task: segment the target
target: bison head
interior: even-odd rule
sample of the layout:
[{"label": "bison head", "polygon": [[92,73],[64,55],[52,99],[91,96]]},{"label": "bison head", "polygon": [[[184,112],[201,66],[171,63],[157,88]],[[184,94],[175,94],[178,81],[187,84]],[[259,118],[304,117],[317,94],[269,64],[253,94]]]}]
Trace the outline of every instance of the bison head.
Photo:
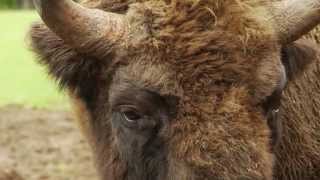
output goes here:
[{"label": "bison head", "polygon": [[265,103],[270,96],[282,86],[285,76],[281,60],[283,47],[300,37],[319,23],[319,2],[315,0],[290,0],[272,3],[264,0],[163,0],[115,1],[103,2],[89,1],[83,6],[68,0],[33,0],[44,22],[33,25],[31,32],[32,45],[41,58],[40,62],[48,67],[49,71],[69,93],[79,118],[80,124],[93,149],[102,179],[107,180],[186,180],[221,179],[272,179],[273,157],[270,140],[271,134],[265,110]]}]

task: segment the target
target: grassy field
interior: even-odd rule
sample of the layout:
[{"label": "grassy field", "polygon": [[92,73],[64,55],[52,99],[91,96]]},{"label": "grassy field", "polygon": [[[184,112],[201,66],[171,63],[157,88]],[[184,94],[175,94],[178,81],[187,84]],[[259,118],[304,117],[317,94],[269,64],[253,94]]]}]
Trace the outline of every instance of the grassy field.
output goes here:
[{"label": "grassy field", "polygon": [[47,76],[44,68],[35,63],[35,55],[28,49],[27,45],[26,34],[31,23],[36,20],[39,19],[37,14],[33,11],[0,11],[1,32],[0,37],[0,106],[8,104],[21,104],[26,106],[39,107],[66,107],[66,98],[61,93],[57,92],[57,89],[54,83]]}]

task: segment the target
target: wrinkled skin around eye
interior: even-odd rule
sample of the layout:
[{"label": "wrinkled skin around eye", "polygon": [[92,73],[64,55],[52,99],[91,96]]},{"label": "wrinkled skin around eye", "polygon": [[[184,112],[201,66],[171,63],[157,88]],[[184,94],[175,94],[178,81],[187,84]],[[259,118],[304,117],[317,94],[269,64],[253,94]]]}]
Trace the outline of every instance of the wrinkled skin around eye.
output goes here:
[{"label": "wrinkled skin around eye", "polygon": [[138,95],[131,96],[129,91],[120,95],[114,96],[116,98],[112,102],[113,106],[112,119],[112,126],[114,131],[116,132],[115,140],[122,161],[127,165],[128,173],[128,179],[164,179],[165,173],[167,171],[166,166],[167,149],[165,145],[165,139],[163,131],[166,129],[169,117],[168,105],[162,97],[157,94],[148,92],[143,90],[135,93],[140,94]]}]

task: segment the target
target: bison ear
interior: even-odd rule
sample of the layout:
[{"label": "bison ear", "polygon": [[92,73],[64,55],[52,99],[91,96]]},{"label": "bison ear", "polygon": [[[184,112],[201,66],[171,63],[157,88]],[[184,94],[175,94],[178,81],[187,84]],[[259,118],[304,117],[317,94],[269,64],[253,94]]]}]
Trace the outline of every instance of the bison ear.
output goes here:
[{"label": "bison ear", "polygon": [[32,26],[29,35],[31,46],[34,51],[38,54],[39,58],[39,63],[47,67],[49,73],[58,83],[61,88],[67,88],[73,90],[80,90],[89,94],[88,87],[94,90],[97,83],[97,79],[101,71],[104,66],[103,62],[91,57],[86,56],[81,54],[77,52],[67,44],[47,27],[47,26],[41,23],[37,23]]},{"label": "bison ear", "polygon": [[316,60],[319,56],[320,49],[318,45],[311,40],[305,39],[301,39],[287,45],[282,48],[282,61],[286,69],[287,74],[290,80],[291,80],[300,75],[308,66],[310,64]]}]

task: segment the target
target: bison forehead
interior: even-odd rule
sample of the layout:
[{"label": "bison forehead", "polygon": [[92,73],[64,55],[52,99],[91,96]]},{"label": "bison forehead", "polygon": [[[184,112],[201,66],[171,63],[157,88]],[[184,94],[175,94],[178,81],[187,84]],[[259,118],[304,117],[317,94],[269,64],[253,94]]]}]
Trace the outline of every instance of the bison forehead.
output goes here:
[{"label": "bison forehead", "polygon": [[237,0],[213,1],[200,0],[154,1],[150,0],[139,3],[133,3],[127,13],[131,27],[131,38],[134,43],[128,46],[127,53],[119,52],[121,59],[128,59],[129,66],[120,71],[122,77],[128,78],[139,86],[154,90],[163,94],[172,94],[185,97],[200,96],[206,97],[210,94],[221,94],[232,85],[245,86],[252,91],[258,98],[267,96],[277,84],[280,70],[279,46],[275,37],[273,27],[265,1],[241,1]]},{"label": "bison forehead", "polygon": [[[162,2],[168,4],[172,3],[184,6],[191,6],[195,7],[195,5],[200,4],[204,4],[217,8],[221,7],[225,4],[236,3],[240,4],[242,6],[255,6],[263,4],[267,4],[271,1],[261,0],[209,0],[159,0],[108,0],[80,0],[81,3],[89,7],[97,8],[120,13],[124,13],[128,10],[130,5],[138,3],[153,2]],[[274,1],[278,1],[276,0],[271,0]]]},{"label": "bison forehead", "polygon": [[207,1],[203,0],[197,1],[192,0],[186,1],[178,1],[148,1],[132,5],[127,15],[130,17],[132,35],[131,37],[134,41],[134,47],[129,47],[129,50],[136,49],[135,54],[140,55],[149,53],[154,59],[158,59],[161,63],[165,62],[182,78],[180,81],[189,81],[192,79],[222,80],[233,81],[244,81],[253,75],[251,70],[257,67],[269,52],[276,52],[278,48],[272,27],[269,17],[268,10],[264,7],[265,1],[236,1],[232,0],[222,1]]},{"label": "bison forehead", "polygon": [[[141,3],[134,3],[130,7],[127,13],[132,29],[138,37],[142,33],[141,29],[144,29],[144,33],[148,34],[147,38],[142,40],[148,45],[168,46],[168,42],[173,45],[176,44],[190,42],[189,45],[206,46],[208,42],[216,40],[217,36],[221,36],[221,33],[231,33],[236,37],[232,40],[237,39],[247,46],[257,46],[256,40],[260,40],[269,41],[274,32],[272,27],[271,16],[269,12],[267,3],[261,0],[248,1],[242,0],[215,0],[211,1],[205,0],[174,0],[160,1],[151,0]],[[211,32],[218,32],[217,34]]]}]

